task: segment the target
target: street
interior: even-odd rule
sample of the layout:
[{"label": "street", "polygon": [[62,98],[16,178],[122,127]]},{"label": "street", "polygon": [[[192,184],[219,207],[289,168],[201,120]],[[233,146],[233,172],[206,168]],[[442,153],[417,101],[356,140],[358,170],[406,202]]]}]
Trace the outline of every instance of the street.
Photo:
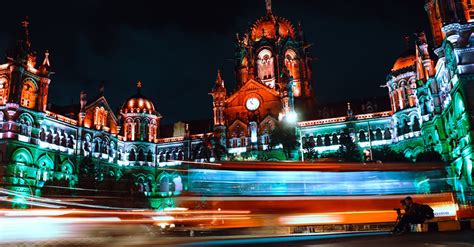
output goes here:
[{"label": "street", "polygon": [[274,246],[318,246],[325,247],[348,246],[378,246],[383,245],[384,247],[415,246],[434,246],[438,247],[445,246],[458,246],[463,247],[470,246],[474,246],[474,231],[460,231],[458,232],[444,232],[422,233],[414,233],[397,236],[392,236],[386,232],[370,233],[355,233],[345,234],[323,235],[299,235],[279,237],[237,239],[218,240],[197,242],[183,246]]}]

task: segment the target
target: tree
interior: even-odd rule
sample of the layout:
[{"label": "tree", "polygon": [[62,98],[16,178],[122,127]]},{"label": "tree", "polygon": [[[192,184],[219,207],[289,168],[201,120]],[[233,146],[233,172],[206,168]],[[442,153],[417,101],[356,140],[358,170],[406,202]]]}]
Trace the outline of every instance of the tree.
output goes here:
[{"label": "tree", "polygon": [[209,144],[206,146],[210,147],[211,150],[214,157],[217,161],[219,161],[221,160],[223,156],[227,154],[227,150],[225,146],[222,145],[219,139],[219,137],[215,136],[211,136],[213,137],[210,137],[205,141]]},{"label": "tree", "polygon": [[276,124],[274,129],[270,132],[270,142],[269,144],[271,147],[275,147],[281,144],[283,149],[284,154],[286,159],[290,159],[291,157],[291,151],[295,149],[299,143],[298,144],[295,128],[293,125],[287,124],[280,122]]},{"label": "tree", "polygon": [[440,153],[432,149],[419,153],[416,157],[416,162],[441,162],[443,161],[442,157]]},{"label": "tree", "polygon": [[86,156],[82,161],[80,165],[79,176],[79,186],[83,188],[92,188],[96,189],[99,182],[103,180],[103,177],[102,172],[99,166],[94,162],[90,156]]},{"label": "tree", "polygon": [[382,146],[382,147],[375,149],[372,150],[374,160],[379,160],[385,162],[409,162],[412,160],[407,159],[404,154],[395,151],[387,145]]},{"label": "tree", "polygon": [[312,160],[318,158],[318,152],[314,149],[316,145],[313,139],[309,140],[308,140],[303,143],[302,148],[303,148],[305,152],[304,151],[304,156],[306,160]]},{"label": "tree", "polygon": [[340,147],[337,153],[338,157],[346,161],[360,161],[361,159],[361,154],[357,144],[355,144],[350,134],[348,129],[344,129],[339,138]]}]

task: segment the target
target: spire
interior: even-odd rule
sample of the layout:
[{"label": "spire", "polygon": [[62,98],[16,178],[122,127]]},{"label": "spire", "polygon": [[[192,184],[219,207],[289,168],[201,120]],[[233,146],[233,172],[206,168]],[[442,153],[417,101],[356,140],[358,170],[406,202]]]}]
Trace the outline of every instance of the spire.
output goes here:
[{"label": "spire", "polygon": [[49,54],[49,50],[46,50],[44,55],[45,55],[42,65],[48,67],[50,67]]},{"label": "spire", "polygon": [[305,39],[303,30],[301,21],[298,22],[298,28],[297,26],[298,32],[298,34],[301,41],[304,41]]},{"label": "spire", "polygon": [[105,82],[103,81],[102,80],[99,84],[99,96],[104,96],[105,88]]},{"label": "spire", "polygon": [[224,80],[222,78],[220,69],[218,69],[217,73],[217,77],[215,83],[216,81],[216,87],[224,87]]},{"label": "spire", "polygon": [[29,32],[28,28],[29,24],[28,17],[27,15],[24,20],[21,23],[21,25],[24,29],[24,42],[26,46],[25,48],[29,51],[31,47],[31,42],[29,36]]},{"label": "spire", "polygon": [[272,15],[272,5],[271,0],[265,0],[266,4],[266,9],[267,15]]},{"label": "spire", "polygon": [[412,48],[411,47],[411,41],[412,43],[411,38],[411,37],[407,35],[404,37],[405,48],[408,49]]},{"label": "spire", "polygon": [[347,116],[350,118],[352,118],[353,114],[353,111],[352,111],[350,102],[348,102],[347,105]]},{"label": "spire", "polygon": [[137,93],[140,94],[142,86],[142,84],[141,80],[138,80],[137,83]]}]

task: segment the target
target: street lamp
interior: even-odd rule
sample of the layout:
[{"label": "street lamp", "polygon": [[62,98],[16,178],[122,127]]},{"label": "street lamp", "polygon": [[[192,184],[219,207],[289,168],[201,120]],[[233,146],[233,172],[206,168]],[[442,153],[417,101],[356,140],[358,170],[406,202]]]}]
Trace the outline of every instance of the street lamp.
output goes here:
[{"label": "street lamp", "polygon": [[285,121],[287,121],[289,123],[296,123],[297,119],[297,116],[296,112],[292,111],[291,111],[287,113],[285,117]]}]

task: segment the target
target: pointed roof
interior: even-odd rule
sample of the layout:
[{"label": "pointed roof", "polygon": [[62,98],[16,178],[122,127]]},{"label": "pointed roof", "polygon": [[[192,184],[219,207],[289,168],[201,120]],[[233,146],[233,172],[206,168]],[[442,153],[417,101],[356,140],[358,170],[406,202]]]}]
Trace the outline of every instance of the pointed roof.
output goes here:
[{"label": "pointed roof", "polygon": [[220,69],[218,69],[217,73],[217,77],[215,83],[216,83],[216,87],[225,87],[224,82],[224,80],[222,78]]},{"label": "pointed roof", "polygon": [[272,13],[272,4],[271,0],[265,0],[266,5],[266,9],[267,15],[271,15]]},{"label": "pointed roof", "polygon": [[45,55],[42,65],[48,67],[50,67],[49,54],[49,50],[46,50],[44,55]]},{"label": "pointed roof", "polygon": [[29,51],[31,48],[31,42],[30,40],[28,27],[29,25],[28,16],[26,16],[24,20],[21,23],[21,25],[24,29],[24,39],[23,41],[25,45],[26,50]]}]

